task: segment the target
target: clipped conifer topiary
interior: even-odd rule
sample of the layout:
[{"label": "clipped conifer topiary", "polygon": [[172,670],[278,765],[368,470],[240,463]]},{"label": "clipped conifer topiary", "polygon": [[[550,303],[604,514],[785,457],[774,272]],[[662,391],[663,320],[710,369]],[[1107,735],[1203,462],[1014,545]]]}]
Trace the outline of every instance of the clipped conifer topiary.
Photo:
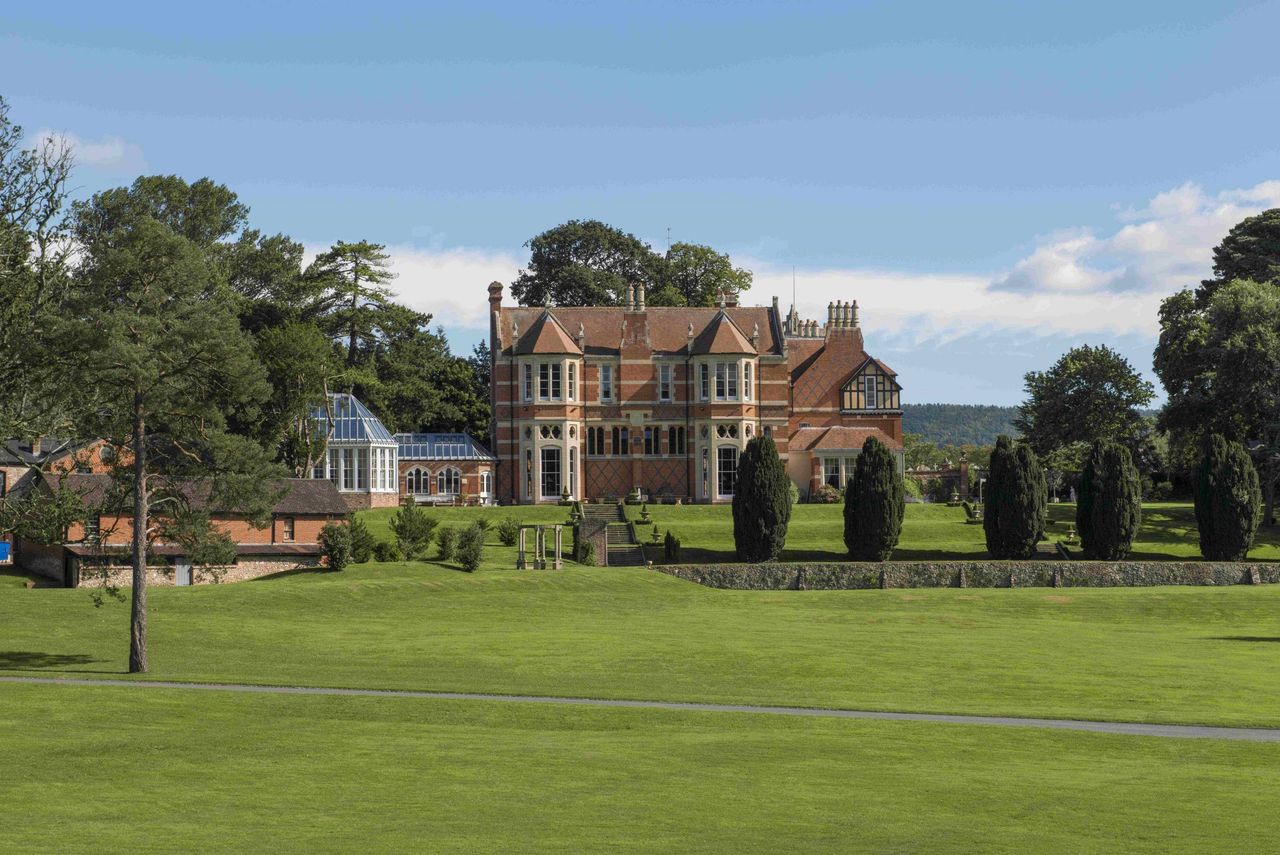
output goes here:
[{"label": "clipped conifer topiary", "polygon": [[1027,559],[1034,553],[1036,544],[1043,536],[1047,503],[1046,480],[1036,456],[1026,443],[1014,444],[1008,437],[1001,435],[991,455],[986,486],[983,522],[988,552],[995,559]]},{"label": "clipped conifer topiary", "polygon": [[905,486],[891,451],[875,437],[868,437],[856,461],[854,473],[845,490],[844,521],[844,540],[852,559],[859,561],[883,561],[889,558],[899,539],[905,507]]},{"label": "clipped conifer topiary", "polygon": [[739,460],[737,481],[732,505],[735,546],[739,560],[752,562],[776,560],[784,547],[791,510],[789,480],[771,437],[759,436],[749,441]]},{"label": "clipped conifer topiary", "polygon": [[1076,522],[1084,555],[1090,559],[1112,561],[1127,558],[1141,521],[1141,479],[1128,449],[1112,440],[1099,440],[1092,446],[1081,475],[1076,513]]},{"label": "clipped conifer topiary", "polygon": [[1258,475],[1250,457],[1241,444],[1214,433],[1205,440],[1202,459],[1196,475],[1194,497],[1201,552],[1206,559],[1221,561],[1238,561],[1244,559],[1251,548],[1261,516],[1261,496]]}]

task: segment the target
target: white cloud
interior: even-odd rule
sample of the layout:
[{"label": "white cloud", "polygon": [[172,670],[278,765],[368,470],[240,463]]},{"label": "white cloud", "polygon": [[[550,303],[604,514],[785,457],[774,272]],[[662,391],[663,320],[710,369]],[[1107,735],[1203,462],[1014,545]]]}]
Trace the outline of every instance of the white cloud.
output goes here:
[{"label": "white cloud", "polygon": [[36,134],[33,142],[40,144],[49,141],[70,147],[74,153],[76,162],[84,166],[111,172],[139,173],[146,169],[146,164],[139,146],[114,136],[108,136],[96,141],[84,139],[72,133],[45,129]]},{"label": "white cloud", "polygon": [[1227,190],[1212,196],[1191,182],[1157,195],[1142,209],[1121,211],[1122,226],[1110,236],[1098,237],[1087,231],[1046,237],[1031,255],[1017,263],[1014,268],[996,279],[995,286],[1001,290],[1060,293],[1110,291],[1158,291],[1166,294],[1196,284],[1211,273],[1211,250],[1239,220],[1270,207],[1280,206],[1280,181],[1266,181],[1247,189]]},{"label": "white cloud", "polygon": [[[805,318],[825,321],[828,302],[858,300],[863,325],[885,344],[944,344],[966,336],[994,334],[1155,337],[1158,331],[1158,310],[1161,299],[1178,289],[1194,285],[1211,272],[1211,250],[1238,221],[1267,207],[1280,206],[1280,181],[1272,181],[1211,195],[1191,183],[1157,195],[1142,208],[1119,211],[1116,231],[1101,236],[1084,229],[1064,230],[1044,238],[1034,250],[1007,270],[991,275],[917,273],[856,267],[796,269],[798,309]],[[435,325],[473,338],[487,329],[487,283],[497,280],[508,286],[528,257],[522,252],[389,246],[398,277],[391,287],[412,307],[435,314]],[[754,285],[744,302],[766,304],[776,295],[785,312],[792,298],[792,270],[765,260],[735,255],[735,262],[755,271]]]}]

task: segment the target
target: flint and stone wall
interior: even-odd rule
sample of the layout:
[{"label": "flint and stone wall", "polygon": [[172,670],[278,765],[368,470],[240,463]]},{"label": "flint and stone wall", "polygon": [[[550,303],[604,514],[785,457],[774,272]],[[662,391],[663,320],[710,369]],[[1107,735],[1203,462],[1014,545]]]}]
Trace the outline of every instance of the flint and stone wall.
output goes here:
[{"label": "flint and stone wall", "polygon": [[[241,559],[236,565],[219,568],[193,568],[193,583],[198,585],[244,581],[289,570],[315,566],[315,560],[304,559],[300,562],[299,557]],[[100,568],[84,562],[79,569],[79,587],[88,588],[108,586],[129,587],[132,583],[132,571],[129,566],[117,565]],[[147,568],[147,585],[171,586],[175,584],[175,569],[171,566],[158,565]]]},{"label": "flint and stone wall", "polygon": [[968,587],[978,588],[1041,587],[1124,587],[1170,585],[1209,585],[1272,584],[1280,582],[1280,564],[1247,562],[1103,562],[1041,561],[959,561],[860,563],[787,563],[744,565],[656,565],[653,569],[712,588],[775,590],[832,590],[893,588]]}]

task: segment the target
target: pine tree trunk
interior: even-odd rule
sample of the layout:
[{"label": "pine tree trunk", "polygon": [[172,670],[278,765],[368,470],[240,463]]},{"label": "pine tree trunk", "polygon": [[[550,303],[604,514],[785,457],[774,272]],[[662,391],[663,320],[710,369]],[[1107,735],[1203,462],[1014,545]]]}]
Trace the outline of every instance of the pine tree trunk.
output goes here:
[{"label": "pine tree trunk", "polygon": [[146,427],[144,410],[140,396],[135,394],[133,442],[134,461],[133,492],[132,591],[131,606],[129,673],[142,673],[148,671],[147,652],[147,619],[146,592],[148,504],[146,470]]}]

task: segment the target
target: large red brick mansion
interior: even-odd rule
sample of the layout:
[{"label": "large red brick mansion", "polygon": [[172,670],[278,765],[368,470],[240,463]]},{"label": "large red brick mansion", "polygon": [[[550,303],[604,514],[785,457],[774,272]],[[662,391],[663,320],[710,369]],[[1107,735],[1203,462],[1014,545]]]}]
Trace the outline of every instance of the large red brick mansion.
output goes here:
[{"label": "large red brick mansion", "polygon": [[843,486],[867,436],[876,436],[901,457],[902,423],[899,386],[894,371],[866,353],[856,303],[830,304],[826,325],[800,319],[794,310],[782,318],[776,298],[771,307],[743,307],[731,296],[714,308],[647,307],[643,285],[634,287],[625,307],[504,307],[501,283],[489,285],[494,453],[498,460],[496,499],[503,503],[553,502],[563,498],[621,498],[636,488],[649,497],[699,502],[728,502],[734,492],[739,454],[753,436],[771,434],[803,498],[826,483]]}]

